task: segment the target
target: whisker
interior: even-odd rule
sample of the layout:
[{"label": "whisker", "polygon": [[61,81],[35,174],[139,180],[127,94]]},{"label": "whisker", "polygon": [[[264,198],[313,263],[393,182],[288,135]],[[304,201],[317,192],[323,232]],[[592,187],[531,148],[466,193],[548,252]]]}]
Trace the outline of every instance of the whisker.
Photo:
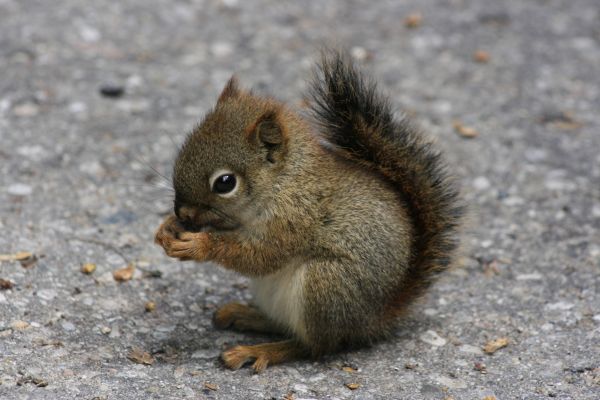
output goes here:
[{"label": "whisker", "polygon": [[163,182],[151,183],[129,182],[114,182],[113,185],[129,187],[137,187],[150,188],[163,190],[174,191],[174,189],[170,186],[165,185]]},{"label": "whisker", "polygon": [[217,208],[214,207],[214,206],[210,208],[218,215],[226,220],[231,221],[231,217],[230,217],[225,213]]},{"label": "whisker", "polygon": [[137,155],[134,155],[135,159],[139,162],[147,167],[152,171],[159,177],[163,179],[166,183],[170,185],[171,181],[171,180],[166,177],[166,176],[162,174],[148,162]]},{"label": "whisker", "polygon": [[128,189],[142,191],[146,193],[156,192],[162,194],[166,193],[167,194],[174,194],[174,189],[169,187],[138,184],[128,184],[120,183],[122,184],[117,183],[116,186],[123,187]]}]

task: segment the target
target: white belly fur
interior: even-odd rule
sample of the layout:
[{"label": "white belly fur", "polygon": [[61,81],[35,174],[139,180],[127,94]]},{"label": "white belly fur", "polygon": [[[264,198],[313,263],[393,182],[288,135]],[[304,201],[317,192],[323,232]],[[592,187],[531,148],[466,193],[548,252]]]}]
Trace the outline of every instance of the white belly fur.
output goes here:
[{"label": "white belly fur", "polygon": [[254,304],[271,319],[279,324],[301,339],[306,338],[306,328],[304,322],[303,291],[304,277],[305,267],[300,263],[291,263],[275,273],[264,277],[256,278],[252,279],[251,287],[254,297]]}]

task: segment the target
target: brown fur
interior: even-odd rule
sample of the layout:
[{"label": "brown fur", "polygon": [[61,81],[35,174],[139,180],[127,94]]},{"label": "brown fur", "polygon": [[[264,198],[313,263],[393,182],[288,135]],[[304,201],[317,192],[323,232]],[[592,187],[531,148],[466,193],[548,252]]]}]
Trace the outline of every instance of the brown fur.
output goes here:
[{"label": "brown fur", "polygon": [[[239,346],[224,352],[222,357],[226,365],[235,369],[254,358],[254,371],[261,371],[268,365],[307,355],[316,356],[354,346],[368,344],[391,334],[396,317],[431,284],[435,276],[450,265],[457,242],[456,231],[461,211],[456,192],[446,177],[437,155],[406,120],[394,121],[385,102],[342,56],[335,55],[322,62],[322,77],[315,86],[315,112],[322,127],[320,139],[307,122],[278,102],[255,96],[240,89],[233,77],[222,92],[216,106],[183,145],[174,167],[175,215],[167,218],[156,233],[156,240],[170,256],[183,260],[212,261],[256,279],[274,276],[284,270],[301,277],[289,289],[300,290],[301,319],[288,326],[274,320],[287,315],[265,315],[264,310],[238,304],[229,304],[218,310],[214,319],[216,327],[265,332],[285,332],[292,340],[256,346]],[[237,179],[236,193],[230,197],[220,195],[210,188],[209,179],[215,171],[230,171]]]},{"label": "brown fur", "polygon": [[227,303],[219,308],[214,314],[213,318],[213,322],[216,327],[220,329],[231,329],[243,332],[272,333],[281,332],[283,330],[263,315],[260,311],[253,307],[239,303]]}]

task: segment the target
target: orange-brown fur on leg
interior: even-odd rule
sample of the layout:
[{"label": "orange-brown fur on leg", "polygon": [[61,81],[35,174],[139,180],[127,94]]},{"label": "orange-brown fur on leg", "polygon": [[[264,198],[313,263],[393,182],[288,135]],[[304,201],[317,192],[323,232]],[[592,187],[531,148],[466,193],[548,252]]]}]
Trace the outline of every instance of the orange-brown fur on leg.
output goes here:
[{"label": "orange-brown fur on leg", "polygon": [[223,352],[221,357],[226,366],[234,370],[238,369],[248,362],[254,360],[252,367],[256,373],[262,372],[267,366],[281,363],[304,357],[308,354],[305,348],[292,339],[278,342],[246,346],[236,346]]}]

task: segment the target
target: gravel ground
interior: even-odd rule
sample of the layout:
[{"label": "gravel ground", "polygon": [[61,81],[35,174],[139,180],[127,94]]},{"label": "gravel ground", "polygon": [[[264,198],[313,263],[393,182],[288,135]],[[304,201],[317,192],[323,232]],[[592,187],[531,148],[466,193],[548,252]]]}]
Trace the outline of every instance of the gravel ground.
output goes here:
[{"label": "gravel ground", "polygon": [[[143,398],[294,399],[600,399],[600,53],[600,5],[597,0],[474,1],[464,0],[296,2],[221,0],[55,2],[0,0],[0,253],[33,252],[37,260],[0,261],[0,299],[0,399],[138,399]],[[168,176],[176,147],[214,101],[227,78],[235,71],[245,84],[299,106],[311,65],[323,43],[343,45],[380,80],[398,108],[408,110],[443,148],[473,210],[463,265],[445,276],[402,323],[394,339],[365,350],[331,356],[317,362],[301,361],[271,368],[261,375],[223,369],[218,352],[231,344],[262,342],[266,337],[218,331],[211,326],[211,315],[218,303],[249,298],[245,279],[211,265],[180,263],[166,258],[152,242],[153,231],[170,207],[170,194],[159,174]],[[111,274],[131,261],[138,265],[131,281],[118,283]],[[133,348],[150,353],[153,365],[136,364],[126,357]],[[508,345],[492,354],[483,353],[482,346],[498,338],[508,338]],[[83,263],[96,263],[97,270],[89,275],[79,272]],[[468,139],[457,133],[457,122],[465,133],[475,130],[478,136]],[[144,311],[147,301],[156,303],[153,312]]]}]

